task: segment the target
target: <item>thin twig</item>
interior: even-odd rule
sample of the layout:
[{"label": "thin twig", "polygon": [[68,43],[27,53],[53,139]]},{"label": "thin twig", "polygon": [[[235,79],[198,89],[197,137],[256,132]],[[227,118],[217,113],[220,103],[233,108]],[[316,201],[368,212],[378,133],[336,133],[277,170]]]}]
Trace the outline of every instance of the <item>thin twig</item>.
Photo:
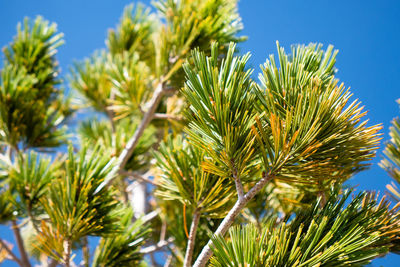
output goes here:
[{"label": "thin twig", "polygon": [[31,205],[29,205],[27,210],[28,216],[32,223],[33,228],[35,229],[36,233],[40,234],[42,233],[39,228],[36,224],[36,220],[33,214],[32,213],[32,209]]},{"label": "thin twig", "polygon": [[11,258],[13,260],[19,264],[20,266],[24,266],[23,265],[21,261],[12,251],[8,246],[4,240],[0,239],[0,243],[1,247],[2,247],[6,250],[8,254]]},{"label": "thin twig", "polygon": [[193,252],[194,248],[196,235],[197,231],[198,224],[200,219],[200,211],[196,209],[194,213],[193,214],[191,226],[188,240],[186,252],[184,260],[184,267],[190,267],[192,263]]},{"label": "thin twig", "polygon": [[167,223],[164,219],[162,222],[160,234],[160,241],[164,241],[165,239],[167,227]]},{"label": "thin twig", "polygon": [[22,266],[27,267],[31,267],[28,257],[20,231],[19,227],[16,221],[12,219],[11,224],[12,222],[12,227],[11,227],[14,233],[15,239],[17,243],[18,248],[20,253]]},{"label": "thin twig", "polygon": [[83,246],[82,250],[83,254],[83,264],[85,267],[89,267],[90,255],[89,247],[88,238],[86,235],[83,239]]},{"label": "thin twig", "polygon": [[[272,174],[263,173],[263,177],[246,193],[242,199],[238,199],[235,204],[221,223],[216,231],[215,230],[214,236],[224,236],[224,235],[233,223],[235,219],[239,214],[240,212],[255,195],[274,177]],[[204,267],[214,252],[211,249],[212,244],[212,240],[210,239],[206,246],[202,250],[196,261],[193,266],[196,267]]]},{"label": "thin twig", "polygon": [[153,219],[160,213],[160,209],[157,209],[153,211],[148,213],[149,214],[145,214],[141,219],[143,223],[145,223]]},{"label": "thin twig", "polygon": [[172,262],[172,255],[169,255],[163,267],[170,267],[170,266]]},{"label": "thin twig", "polygon": [[174,239],[175,238],[171,237],[166,240],[162,241],[159,241],[157,244],[142,248],[140,251],[141,254],[147,254],[152,253],[156,251],[158,251],[162,249],[172,243],[173,243]]},{"label": "thin twig", "polygon": [[120,174],[124,176],[132,177],[143,182],[145,182],[151,184],[155,186],[158,186],[158,184],[152,180],[151,180],[148,178],[136,173],[136,172],[125,171],[121,171]]},{"label": "thin twig", "polygon": [[182,116],[172,115],[173,114],[159,113],[155,113],[153,118],[156,119],[164,119],[171,120],[180,121],[184,119]]}]

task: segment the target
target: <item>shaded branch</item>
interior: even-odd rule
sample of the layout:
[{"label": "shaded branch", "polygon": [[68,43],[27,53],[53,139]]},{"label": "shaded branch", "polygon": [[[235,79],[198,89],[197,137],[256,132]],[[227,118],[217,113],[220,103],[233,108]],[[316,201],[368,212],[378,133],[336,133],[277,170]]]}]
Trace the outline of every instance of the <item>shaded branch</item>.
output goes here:
[{"label": "shaded branch", "polygon": [[87,236],[86,235],[83,239],[83,246],[82,250],[83,254],[83,263],[84,267],[89,267],[90,257],[89,245]]}]

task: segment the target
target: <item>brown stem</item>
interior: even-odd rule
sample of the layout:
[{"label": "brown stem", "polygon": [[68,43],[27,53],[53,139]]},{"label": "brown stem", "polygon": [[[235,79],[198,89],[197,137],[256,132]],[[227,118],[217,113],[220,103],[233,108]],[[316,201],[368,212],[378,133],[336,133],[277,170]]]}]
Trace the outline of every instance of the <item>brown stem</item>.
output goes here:
[{"label": "brown stem", "polygon": [[19,264],[20,266],[24,266],[23,265],[21,261],[12,251],[5,242],[1,239],[0,238],[0,243],[1,247],[2,247],[6,250],[8,254],[11,258],[13,260]]},{"label": "brown stem", "polygon": [[[240,212],[255,195],[275,176],[271,175],[264,173],[262,178],[245,194],[243,198],[237,200],[235,204],[221,223],[218,228],[214,234],[214,236],[224,236],[224,235],[233,223],[235,219],[239,214]],[[210,239],[206,246],[202,250],[196,261],[193,266],[196,267],[204,267],[214,252],[211,249],[212,244],[212,240]]]},{"label": "brown stem", "polygon": [[63,260],[66,267],[70,267],[71,250],[71,243],[72,243],[69,239],[65,239],[64,242],[63,247],[64,245],[64,251]]},{"label": "brown stem", "polygon": [[83,239],[83,249],[82,247],[83,255],[83,262],[85,263],[83,263],[85,267],[89,267],[90,255],[88,240],[89,239],[85,236]]},{"label": "brown stem", "polygon": [[190,267],[192,263],[193,252],[194,248],[196,235],[199,221],[200,219],[200,214],[199,210],[196,209],[193,215],[190,231],[188,240],[186,252],[184,260],[184,267]]},{"label": "brown stem", "polygon": [[17,244],[21,258],[21,266],[27,267],[31,267],[28,257],[20,231],[19,227],[15,219],[10,222],[12,223],[12,227],[11,227],[14,233],[14,234]]},{"label": "brown stem", "polygon": [[58,267],[56,266],[60,263],[58,261],[54,259],[50,259],[50,261],[48,265],[48,267]]}]

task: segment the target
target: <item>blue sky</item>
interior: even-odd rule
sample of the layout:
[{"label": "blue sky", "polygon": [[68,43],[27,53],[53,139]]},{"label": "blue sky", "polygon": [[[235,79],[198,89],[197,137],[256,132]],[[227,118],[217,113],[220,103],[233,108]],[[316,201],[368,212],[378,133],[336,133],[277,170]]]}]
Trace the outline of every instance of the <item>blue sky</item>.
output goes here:
[{"label": "blue sky", "polygon": [[[400,3],[396,1],[347,1],[343,0],[339,1],[278,1],[242,0],[239,4],[239,9],[244,25],[243,35],[249,36],[248,40],[239,46],[242,52],[251,51],[252,56],[250,63],[256,69],[255,74],[268,55],[276,52],[276,39],[287,49],[292,44],[316,42],[326,45],[332,44],[340,51],[337,59],[338,77],[354,94],[354,99],[359,98],[369,112],[367,116],[372,124],[383,123],[383,139],[387,140],[390,121],[399,114],[399,107],[394,101],[400,97],[400,54],[398,50],[400,39]],[[32,17],[39,15],[57,23],[59,30],[65,34],[65,45],[59,49],[58,59],[62,68],[62,74],[65,75],[73,62],[89,55],[96,49],[103,48],[107,30],[117,24],[124,6],[133,1],[117,0],[39,0],[34,1],[10,0],[0,0],[0,48],[10,42],[16,31],[16,24],[26,16]],[[381,154],[380,150],[371,169],[357,175],[348,183],[364,190],[376,190],[383,191],[390,180],[384,171],[377,166]],[[397,266],[400,256],[390,255],[382,259],[375,260],[372,266]],[[0,236],[10,240],[12,238],[4,228],[0,227]],[[147,4],[150,1],[141,1]],[[2,266],[14,266],[6,264]]]}]

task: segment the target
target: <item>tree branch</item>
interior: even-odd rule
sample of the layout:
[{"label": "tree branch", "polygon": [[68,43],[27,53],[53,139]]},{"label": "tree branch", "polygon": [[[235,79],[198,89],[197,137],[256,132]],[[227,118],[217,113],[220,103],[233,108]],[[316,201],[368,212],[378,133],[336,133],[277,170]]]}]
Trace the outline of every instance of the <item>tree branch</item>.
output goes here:
[{"label": "tree branch", "polygon": [[64,251],[63,260],[66,267],[70,267],[71,248],[72,243],[69,239],[65,239],[64,242],[63,247],[64,245]]},{"label": "tree branch", "polygon": [[145,182],[151,184],[155,186],[159,186],[158,185],[157,183],[153,181],[148,178],[134,172],[126,171],[121,171],[120,174],[124,176],[132,177],[140,181]]},{"label": "tree branch", "polygon": [[161,100],[165,93],[164,85],[161,81],[157,86],[155,90],[152,98],[150,101],[150,107],[144,116],[142,120],[131,139],[129,140],[124,149],[120,155],[118,159],[118,164],[116,167],[118,168],[118,172],[123,170],[128,160],[132,154],[138,143],[140,138],[144,132],[145,128],[146,128],[153,118],[155,112]]},{"label": "tree branch", "polygon": [[154,210],[150,212],[149,213],[144,215],[141,219],[143,223],[146,223],[151,220],[155,218],[160,213],[160,209],[155,209],[157,210]]},{"label": "tree branch", "polygon": [[173,242],[175,238],[171,237],[166,240],[159,241],[157,244],[142,248],[140,251],[140,253],[145,254],[153,253],[154,252],[162,249]]},{"label": "tree branch", "polygon": [[155,113],[154,115],[154,119],[162,119],[173,120],[180,121],[184,119],[182,116],[172,115],[173,114],[159,113]]},{"label": "tree branch", "polygon": [[200,214],[199,210],[196,209],[193,215],[192,220],[189,236],[187,244],[186,255],[185,253],[184,263],[183,267],[190,267],[192,263],[192,259],[195,242],[196,235],[199,221],[200,219]]},{"label": "tree branch", "polygon": [[[275,177],[271,174],[263,173],[263,177],[245,194],[243,198],[238,200],[221,223],[218,228],[214,234],[214,236],[224,236],[224,235],[233,223],[235,219],[239,214],[240,212],[247,204],[270,180]],[[205,266],[208,261],[213,253],[211,248],[212,244],[211,238],[205,247],[204,247],[193,266],[196,267],[201,267]]]},{"label": "tree branch", "polygon": [[89,245],[88,241],[88,237],[86,235],[83,239],[83,246],[82,250],[83,254],[83,266],[85,267],[89,267],[90,257]]},{"label": "tree branch", "polygon": [[11,259],[18,263],[20,266],[24,266],[23,265],[21,261],[12,251],[8,246],[4,240],[0,239],[0,243],[1,247],[5,249],[10,257],[11,257]]},{"label": "tree branch", "polygon": [[169,255],[163,267],[170,267],[170,266],[172,262],[172,255]]},{"label": "tree branch", "polygon": [[10,222],[12,223],[12,227],[11,227],[14,233],[14,234],[17,244],[20,253],[21,259],[21,266],[27,267],[31,267],[24,244],[23,239],[22,239],[19,227],[15,219]]},{"label": "tree branch", "polygon": [[235,167],[233,167],[232,171],[232,175],[234,179],[237,193],[238,195],[238,200],[239,200],[243,199],[244,195],[243,185],[242,184],[239,176],[238,175],[237,168]]}]

